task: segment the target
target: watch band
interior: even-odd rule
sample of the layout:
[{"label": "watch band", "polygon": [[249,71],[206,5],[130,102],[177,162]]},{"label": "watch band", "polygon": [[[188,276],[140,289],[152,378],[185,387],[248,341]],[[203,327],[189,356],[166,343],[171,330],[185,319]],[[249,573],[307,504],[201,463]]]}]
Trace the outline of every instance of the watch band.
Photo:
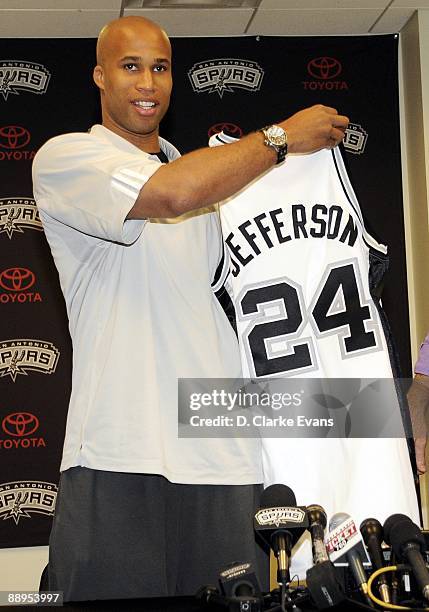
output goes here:
[{"label": "watch band", "polygon": [[272,148],[276,151],[277,155],[277,160],[276,164],[279,164],[283,162],[286,156],[288,151],[287,134],[280,126],[274,124],[265,127],[260,130],[264,136],[264,144]]}]

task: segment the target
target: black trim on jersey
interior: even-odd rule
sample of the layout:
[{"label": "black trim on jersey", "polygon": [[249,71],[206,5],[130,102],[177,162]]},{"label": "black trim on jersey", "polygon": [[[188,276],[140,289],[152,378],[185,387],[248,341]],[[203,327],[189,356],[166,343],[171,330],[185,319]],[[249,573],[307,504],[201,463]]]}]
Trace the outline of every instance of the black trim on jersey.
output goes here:
[{"label": "black trim on jersey", "polygon": [[[343,180],[341,174],[340,170],[338,166],[337,161],[335,157],[334,150],[331,150],[331,153],[337,173],[340,182],[344,192],[348,201],[352,207],[358,218],[358,219],[362,220],[362,212],[359,210],[357,210],[349,195],[348,190],[347,190]],[[341,152],[341,147],[340,149],[340,153],[343,158],[343,163],[344,161],[344,157],[342,153]]]},{"label": "black trim on jersey", "polygon": [[215,292],[215,296],[225,313],[238,340],[236,310],[233,302],[230,295],[225,287],[221,287],[218,291]]},{"label": "black trim on jersey", "polygon": [[377,300],[381,299],[382,294],[384,287],[384,279],[389,267],[390,258],[388,254],[384,254],[380,252],[372,247],[369,247],[369,272],[368,276],[370,293],[373,298]]},{"label": "black trim on jersey", "polygon": [[[214,293],[215,296],[222,308],[238,340],[237,323],[236,311],[234,303],[230,295],[225,286],[226,281],[230,273],[229,266],[221,286]],[[218,283],[222,276],[226,263],[227,254],[226,254],[222,223],[220,217],[219,208],[217,211],[221,236],[222,252],[222,256],[215,272],[214,278],[211,284],[212,289]]]},{"label": "black trim on jersey", "polygon": [[400,410],[405,432],[411,464],[417,489],[418,481],[416,460],[414,442],[412,434],[412,427],[410,413],[405,388],[401,376],[401,369],[398,352],[387,316],[380,303],[377,299],[373,299],[379,314],[386,341],[387,346],[394,379],[395,387],[400,407]]},{"label": "black trim on jersey", "polygon": [[370,248],[369,255],[369,269],[368,273],[370,293],[379,315],[388,351],[389,358],[392,371],[402,419],[407,438],[407,444],[412,468],[418,495],[419,495],[417,469],[414,444],[411,432],[412,428],[409,408],[406,395],[406,391],[403,386],[399,355],[388,318],[381,304],[380,300],[384,282],[384,278],[389,266],[389,256],[380,253],[374,249]]},{"label": "black trim on jersey", "polygon": [[[222,255],[218,265],[215,272],[213,280],[211,284],[212,287],[216,286],[222,274],[225,262],[225,249],[223,237],[223,233],[222,236]],[[221,232],[222,234],[222,227],[220,224]]]},{"label": "black trim on jersey", "polygon": [[149,154],[158,157],[159,160],[163,163],[169,163],[169,159],[168,158],[164,151],[160,150],[159,152]]},{"label": "black trim on jersey", "polygon": [[[375,231],[369,222],[363,211],[361,210],[361,216],[366,232],[380,244],[385,245],[383,238]],[[343,144],[344,143],[340,143],[339,148],[344,166],[346,172],[351,184],[354,185],[354,181],[352,179],[352,174],[349,161],[346,150]],[[342,185],[348,199],[350,201],[349,197],[339,173],[340,181]],[[365,237],[363,237],[365,244],[370,248],[374,248],[366,242]],[[335,155],[334,160],[335,164],[336,164]],[[338,172],[337,165],[336,167]]]},{"label": "black trim on jersey", "polygon": [[[220,134],[224,134],[226,136],[232,138],[236,138],[234,139],[239,140],[232,131],[229,131],[228,128],[224,128]],[[218,139],[222,141],[221,137]]]}]

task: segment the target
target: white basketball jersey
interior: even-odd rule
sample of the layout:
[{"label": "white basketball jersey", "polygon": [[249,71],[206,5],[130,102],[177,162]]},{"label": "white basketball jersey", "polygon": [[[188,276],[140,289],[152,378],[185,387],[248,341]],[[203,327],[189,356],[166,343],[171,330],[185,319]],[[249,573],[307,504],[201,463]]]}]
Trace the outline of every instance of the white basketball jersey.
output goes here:
[{"label": "white basketball jersey", "polygon": [[[371,296],[368,277],[370,249],[375,257],[386,258],[387,249],[366,232],[360,207],[347,175],[340,152],[337,148],[308,155],[288,155],[285,163],[273,168],[219,207],[229,266],[218,286],[223,282],[234,304],[244,377],[255,378],[296,377],[335,378],[392,378],[392,372],[386,341],[377,308]],[[294,490],[298,505],[321,504],[330,518],[335,512],[345,512],[351,515],[357,525],[365,518],[374,517],[382,522],[393,513],[404,513],[419,523],[418,507],[406,438],[359,438],[349,439],[289,438],[263,438],[264,484],[284,483]],[[291,571],[302,575],[312,565],[309,535],[294,548]],[[219,134],[211,139],[211,146],[232,140]]]}]

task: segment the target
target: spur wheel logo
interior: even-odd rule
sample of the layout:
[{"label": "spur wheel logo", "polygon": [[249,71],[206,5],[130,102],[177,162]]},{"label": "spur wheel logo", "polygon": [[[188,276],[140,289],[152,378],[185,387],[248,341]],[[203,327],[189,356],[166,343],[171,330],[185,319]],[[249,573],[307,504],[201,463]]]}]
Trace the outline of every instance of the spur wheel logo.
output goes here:
[{"label": "spur wheel logo", "polygon": [[35,200],[32,198],[16,197],[14,198],[0,198],[0,234],[5,233],[11,240],[14,233],[24,233],[24,229],[31,229],[39,231],[43,230]]},{"label": "spur wheel logo", "polygon": [[345,135],[343,141],[345,149],[349,152],[355,154],[360,154],[364,153],[364,152],[368,137],[368,133],[363,129],[361,125],[353,123],[349,123],[348,127],[345,131]]},{"label": "spur wheel logo", "polygon": [[41,64],[19,60],[0,60],[0,93],[6,101],[10,94],[18,95],[20,91],[24,91],[37,94],[44,94],[47,89],[51,75],[49,71]]},{"label": "spur wheel logo", "polygon": [[55,507],[58,489],[56,484],[48,482],[30,480],[32,481],[15,481],[4,483],[0,483],[0,520],[12,519],[17,526],[21,518],[32,518],[30,514],[42,514],[48,516],[53,516]]},{"label": "spur wheel logo", "polygon": [[243,134],[242,129],[238,126],[232,123],[222,122],[223,123],[218,123],[210,127],[208,131],[208,137],[210,137],[221,132],[227,133],[230,136],[237,138],[241,138]]},{"label": "spur wheel logo", "polygon": [[217,92],[222,99],[224,92],[233,92],[234,89],[242,89],[254,92],[260,89],[264,73],[263,69],[254,61],[242,59],[228,58],[213,59],[204,60],[195,64],[188,72],[188,76],[190,80],[193,90],[198,93],[210,93]]},{"label": "spur wheel logo", "polygon": [[39,292],[29,291],[37,281],[35,275],[30,269],[19,267],[14,267],[3,270],[0,274],[0,304],[11,303],[42,302],[42,298]]},{"label": "spur wheel logo", "polygon": [[15,383],[18,374],[25,375],[32,371],[44,374],[54,374],[60,355],[59,351],[51,342],[29,339],[14,339],[10,340],[0,341],[0,377],[9,376]]},{"label": "spur wheel logo", "polygon": [[292,522],[297,524],[304,523],[306,516],[305,512],[300,507],[274,507],[270,508],[264,508],[258,511],[255,516],[255,521],[258,525],[265,526],[270,526],[274,525],[278,527],[283,523],[288,523]]},{"label": "spur wheel logo", "polygon": [[2,428],[5,433],[10,436],[22,437],[33,434],[39,427],[39,420],[35,415],[25,412],[18,412],[7,415],[2,422]]},{"label": "spur wheel logo", "polygon": [[348,90],[348,84],[343,80],[338,80],[338,78],[342,72],[342,64],[335,58],[327,56],[321,56],[310,60],[307,65],[307,74],[315,80],[309,80],[303,81],[304,89],[318,91],[324,90],[328,91],[337,90]]}]

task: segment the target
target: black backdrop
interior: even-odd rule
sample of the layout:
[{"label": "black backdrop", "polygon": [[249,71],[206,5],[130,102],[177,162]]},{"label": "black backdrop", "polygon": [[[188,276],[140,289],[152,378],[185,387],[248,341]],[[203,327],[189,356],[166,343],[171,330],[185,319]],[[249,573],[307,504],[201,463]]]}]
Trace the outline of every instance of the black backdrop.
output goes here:
[{"label": "black backdrop", "polygon": [[[92,84],[95,44],[93,39],[0,40],[0,526],[0,547],[46,545],[55,502],[62,445],[70,387],[71,349],[65,310],[57,276],[32,198],[31,161],[35,152],[48,138],[65,132],[84,131],[100,120],[96,87]],[[410,375],[410,346],[402,203],[397,71],[397,35],[365,37],[287,37],[193,38],[173,40],[175,86],[171,106],[160,131],[183,152],[206,145],[209,134],[228,124],[238,135],[279,120],[304,107],[320,102],[335,107],[352,119],[345,141],[349,171],[370,228],[390,247],[391,264],[383,299],[398,343],[404,374]]]}]

